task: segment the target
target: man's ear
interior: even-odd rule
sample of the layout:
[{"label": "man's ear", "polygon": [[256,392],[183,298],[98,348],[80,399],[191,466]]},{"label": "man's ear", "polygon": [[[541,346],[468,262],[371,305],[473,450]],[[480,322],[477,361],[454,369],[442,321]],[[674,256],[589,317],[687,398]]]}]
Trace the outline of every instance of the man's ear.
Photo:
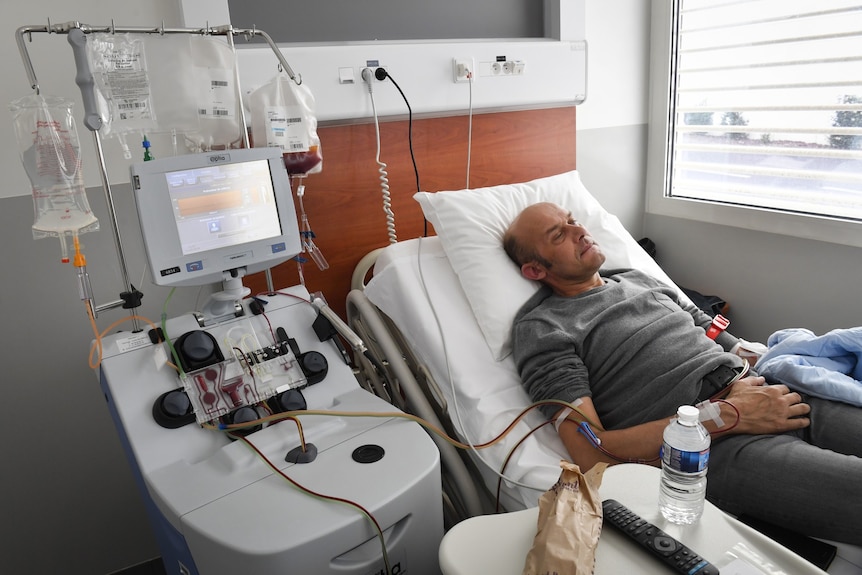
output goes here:
[{"label": "man's ear", "polygon": [[546,276],[545,268],[535,262],[530,262],[522,265],[521,268],[521,272],[524,277],[531,280],[540,281]]}]

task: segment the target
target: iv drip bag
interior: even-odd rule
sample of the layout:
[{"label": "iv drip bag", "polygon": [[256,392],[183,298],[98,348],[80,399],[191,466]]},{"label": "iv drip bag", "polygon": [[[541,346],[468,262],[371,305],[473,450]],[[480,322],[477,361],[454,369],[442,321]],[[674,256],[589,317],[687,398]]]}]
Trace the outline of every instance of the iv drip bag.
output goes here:
[{"label": "iv drip bag", "polygon": [[189,37],[194,68],[190,73],[186,71],[186,80],[194,94],[197,104],[195,109],[199,125],[199,130],[185,133],[186,147],[193,153],[210,150],[236,148],[241,147],[243,143],[243,131],[240,124],[241,112],[241,102],[237,92],[236,57],[233,48],[221,39],[201,36]]},{"label": "iv drip bag", "polygon": [[19,154],[31,183],[34,204],[35,220],[32,227],[34,240],[50,236],[59,237],[63,262],[69,262],[66,242],[67,236],[77,237],[81,233],[97,230],[99,226],[98,220],[90,209],[85,190],[81,165],[80,146],[72,111],[72,102],[62,98],[35,94],[14,101],[10,104],[18,145]]},{"label": "iv drip bag", "polygon": [[126,138],[140,141],[146,134],[198,132],[200,128],[198,117],[200,106],[197,100],[197,93],[188,78],[193,67],[190,39],[185,35],[155,35],[147,33],[112,34],[108,33],[93,33],[88,35],[86,45],[88,62],[94,79],[98,106],[103,123],[99,131],[102,136],[117,137],[127,159],[132,157]]}]

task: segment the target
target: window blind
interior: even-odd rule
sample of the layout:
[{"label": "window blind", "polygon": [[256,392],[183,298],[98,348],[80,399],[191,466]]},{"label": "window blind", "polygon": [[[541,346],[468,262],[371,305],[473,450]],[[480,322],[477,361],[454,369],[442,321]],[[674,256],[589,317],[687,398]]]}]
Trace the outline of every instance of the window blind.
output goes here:
[{"label": "window blind", "polygon": [[675,0],[671,84],[670,142],[667,196],[862,221],[862,2],[843,0]]}]

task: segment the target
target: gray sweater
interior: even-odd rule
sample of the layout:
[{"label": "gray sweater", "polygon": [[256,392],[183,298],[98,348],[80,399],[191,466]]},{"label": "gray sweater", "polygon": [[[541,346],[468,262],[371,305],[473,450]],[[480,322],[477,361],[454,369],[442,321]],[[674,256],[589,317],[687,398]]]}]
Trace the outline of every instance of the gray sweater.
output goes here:
[{"label": "gray sweater", "polygon": [[[704,335],[712,317],[690,303],[682,303],[674,289],[638,270],[602,270],[605,285],[571,297],[560,297],[545,286],[521,308],[514,321],[514,359],[526,390],[534,402],[551,399],[573,402],[580,397],[590,396],[605,429],[620,429],[675,414],[680,405],[693,403],[699,395],[703,376],[722,364],[737,368],[743,364],[742,358],[727,352],[738,340],[725,331],[714,342]],[[541,408],[550,417],[560,406],[551,405]]]}]

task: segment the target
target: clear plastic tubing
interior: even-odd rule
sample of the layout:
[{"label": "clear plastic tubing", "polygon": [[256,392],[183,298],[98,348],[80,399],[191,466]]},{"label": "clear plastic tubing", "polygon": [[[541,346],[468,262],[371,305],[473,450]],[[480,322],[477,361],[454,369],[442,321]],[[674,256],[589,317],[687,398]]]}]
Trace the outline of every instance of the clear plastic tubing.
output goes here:
[{"label": "clear plastic tubing", "polygon": [[677,415],[664,430],[661,454],[662,466],[659,496],[659,508],[664,518],[671,522],[679,524],[691,524],[698,521],[703,512],[707,480],[707,471],[711,442],[709,433],[699,421],[699,410],[695,407],[686,405],[679,407]]}]

